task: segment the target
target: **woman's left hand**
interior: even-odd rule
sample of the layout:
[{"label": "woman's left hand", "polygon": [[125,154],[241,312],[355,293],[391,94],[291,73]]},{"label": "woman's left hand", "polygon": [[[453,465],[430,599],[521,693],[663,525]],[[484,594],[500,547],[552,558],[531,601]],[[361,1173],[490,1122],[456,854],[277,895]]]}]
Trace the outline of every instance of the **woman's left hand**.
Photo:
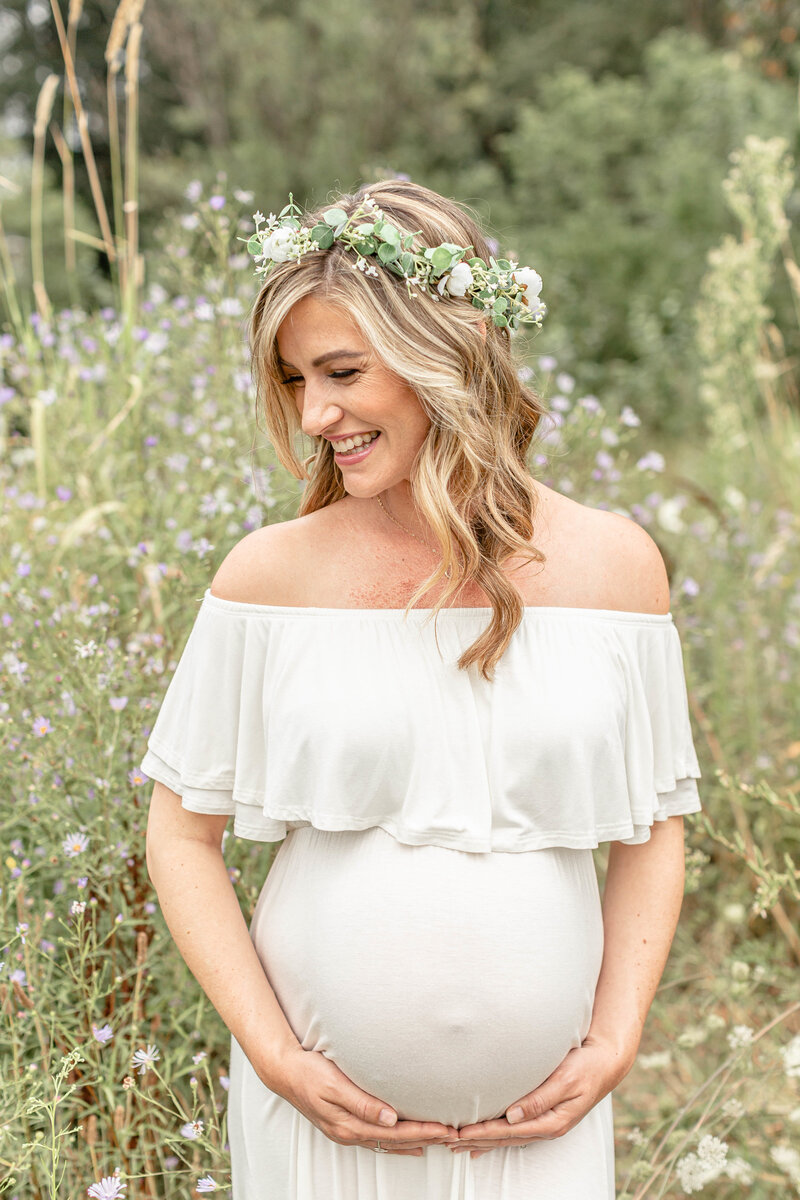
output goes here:
[{"label": "woman's left hand", "polygon": [[[571,1050],[549,1077],[534,1090],[509,1106],[504,1117],[464,1126],[459,1129],[459,1141],[450,1146],[452,1154],[471,1150],[471,1157],[476,1158],[494,1148],[523,1145],[538,1139],[552,1139],[562,1136],[570,1130],[625,1077],[635,1059],[635,1053],[625,1055],[617,1048],[589,1035],[580,1046]],[[522,1119],[514,1123],[506,1119],[516,1107],[522,1109]]]}]

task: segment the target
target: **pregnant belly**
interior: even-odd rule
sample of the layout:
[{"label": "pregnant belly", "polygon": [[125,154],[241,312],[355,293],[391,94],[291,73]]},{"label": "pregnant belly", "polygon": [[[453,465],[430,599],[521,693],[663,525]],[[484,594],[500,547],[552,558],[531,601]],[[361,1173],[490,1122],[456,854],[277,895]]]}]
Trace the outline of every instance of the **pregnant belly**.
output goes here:
[{"label": "pregnant belly", "polygon": [[262,889],[251,925],[251,936],[276,996],[302,1047],[322,1052],[362,1089],[393,1105],[401,1118],[440,1121],[458,1126],[503,1115],[508,1105],[540,1084],[587,1034],[603,949],[602,915],[592,850],[555,848],[519,853],[468,853],[438,847],[403,845],[381,829],[329,832],[308,827],[292,830],[281,846]]}]

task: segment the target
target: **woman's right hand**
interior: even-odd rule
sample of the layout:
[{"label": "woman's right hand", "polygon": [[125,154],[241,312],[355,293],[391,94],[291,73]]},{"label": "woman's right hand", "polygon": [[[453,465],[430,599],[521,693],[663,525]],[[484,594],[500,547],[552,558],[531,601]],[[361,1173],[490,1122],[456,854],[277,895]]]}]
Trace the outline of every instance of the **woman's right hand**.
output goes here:
[{"label": "woman's right hand", "polygon": [[422,1156],[425,1146],[459,1140],[457,1128],[436,1122],[426,1122],[398,1119],[392,1127],[381,1124],[378,1119],[381,1110],[386,1109],[396,1116],[391,1106],[362,1090],[340,1070],[336,1064],[319,1051],[307,1051],[298,1045],[288,1053],[282,1064],[280,1094],[331,1140],[343,1145],[353,1145],[374,1149],[379,1139],[382,1147],[395,1154]]}]

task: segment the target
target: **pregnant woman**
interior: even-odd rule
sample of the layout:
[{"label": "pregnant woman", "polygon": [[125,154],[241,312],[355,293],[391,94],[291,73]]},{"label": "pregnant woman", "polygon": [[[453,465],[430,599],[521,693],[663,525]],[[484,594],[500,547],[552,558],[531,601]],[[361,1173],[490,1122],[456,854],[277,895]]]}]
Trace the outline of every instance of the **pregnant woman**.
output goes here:
[{"label": "pregnant woman", "polygon": [[[457,203],[411,182],[390,179],[340,197],[335,204],[304,215],[292,202],[252,237],[247,246],[264,278],[249,322],[253,369],[266,429],[282,464],[305,483],[299,517],[249,533],[228,554],[204,594],[150,737],[141,767],[154,781],[147,833],[147,865],[176,946],[231,1032],[228,1122],[234,1200],[610,1200],[615,1196],[612,1091],[631,1068],[679,916],[684,880],[683,815],[701,809],[682,658],[663,559],[651,537],[632,520],[568,499],[532,477],[526,463],[545,409],[512,360],[512,331],[543,319],[537,272],[493,255],[479,226]],[[231,815],[235,835],[280,844],[248,927],[226,871],[220,845]],[[591,851],[611,842],[602,901]],[[315,453],[301,460],[294,447],[300,433],[313,440]]]}]

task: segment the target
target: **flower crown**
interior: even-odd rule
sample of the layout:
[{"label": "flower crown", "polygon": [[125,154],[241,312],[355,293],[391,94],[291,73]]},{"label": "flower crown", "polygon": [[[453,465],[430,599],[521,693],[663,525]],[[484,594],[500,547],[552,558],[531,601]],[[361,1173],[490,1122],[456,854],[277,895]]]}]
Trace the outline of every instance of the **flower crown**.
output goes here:
[{"label": "flower crown", "polygon": [[547,308],[539,296],[543,281],[537,272],[507,259],[490,257],[489,265],[481,257],[465,257],[472,246],[462,247],[448,243],[414,252],[411,247],[415,233],[404,233],[388,220],[371,196],[367,196],[350,218],[342,208],[332,207],[323,213],[321,222],[308,228],[301,225],[302,211],[293,201],[293,194],[289,193],[289,203],[277,216],[270,212],[264,228],[259,227],[266,217],[259,211],[253,215],[256,232],[246,239],[248,252],[257,264],[255,274],[267,275],[277,263],[298,259],[307,253],[329,249],[335,241],[344,242],[358,256],[352,267],[377,276],[378,270],[366,260],[373,257],[395,274],[405,279],[410,296],[415,297],[414,286],[430,295],[435,302],[446,297],[469,298],[473,305],[488,314],[496,326],[516,330],[520,324],[533,324],[540,327]]}]

